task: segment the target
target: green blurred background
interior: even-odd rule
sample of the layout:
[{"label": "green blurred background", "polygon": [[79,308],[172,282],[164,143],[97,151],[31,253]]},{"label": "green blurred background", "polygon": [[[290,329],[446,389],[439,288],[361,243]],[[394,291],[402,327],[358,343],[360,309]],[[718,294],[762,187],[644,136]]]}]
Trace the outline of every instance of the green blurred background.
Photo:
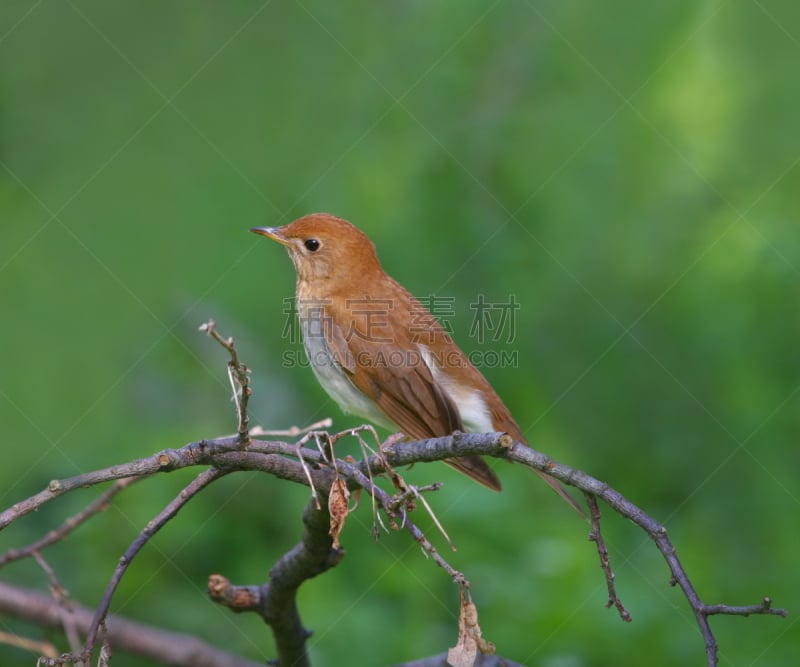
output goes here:
[{"label": "green blurred background", "polygon": [[[253,421],[275,429],[331,416],[339,428],[359,423],[337,411],[306,369],[282,362],[301,347],[285,335],[285,298],[293,293],[294,273],[285,252],[246,230],[323,209],[351,219],[373,237],[386,270],[415,293],[451,299],[453,333],[465,350],[515,352],[517,362],[483,369],[536,447],[607,482],[667,525],[690,576],[706,601],[749,605],[768,595],[794,613],[788,618],[714,618],[722,665],[795,665],[800,648],[799,504],[800,286],[800,4],[789,0],[632,2],[212,2],[4,1],[0,7],[0,355],[1,506],[7,506],[64,477],[235,430],[222,350],[196,329],[212,316],[254,370]],[[604,582],[585,526],[542,484],[521,468],[498,464],[506,491],[492,495],[439,464],[415,467],[409,480],[447,482],[432,503],[460,550],[448,556],[471,580],[485,635],[514,661],[546,667],[705,665],[701,637],[660,556],[641,532],[607,512],[606,529],[620,593],[635,621],[627,626],[605,608]],[[261,661],[273,657],[272,641],[258,618],[230,614],[205,598],[206,576],[220,571],[238,583],[264,582],[271,562],[298,539],[306,491],[261,475],[237,474],[218,483],[191,503],[137,558],[115,599],[114,612],[189,633]],[[302,588],[301,603],[316,665],[385,665],[445,650],[456,638],[457,590],[403,533],[371,540],[368,506],[352,515],[342,538],[349,554],[340,567]],[[120,554],[148,520],[194,476],[194,472],[158,477],[131,488],[111,509],[45,554],[75,599],[95,605]],[[3,531],[0,550],[27,544],[98,495],[94,488],[64,498]],[[518,301],[513,341],[469,336],[477,295],[493,303]],[[46,589],[46,577],[27,562],[0,571],[1,579]],[[0,645],[3,666],[33,665],[34,655]],[[0,617],[0,630],[39,637],[37,629]],[[118,666],[153,664],[118,654]]]}]

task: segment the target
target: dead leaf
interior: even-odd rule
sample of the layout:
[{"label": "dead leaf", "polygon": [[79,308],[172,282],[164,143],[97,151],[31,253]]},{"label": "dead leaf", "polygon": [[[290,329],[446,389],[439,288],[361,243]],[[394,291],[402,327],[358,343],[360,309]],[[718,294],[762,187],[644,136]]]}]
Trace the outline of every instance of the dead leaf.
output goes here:
[{"label": "dead leaf", "polygon": [[348,507],[350,493],[344,481],[337,475],[331,487],[328,500],[328,505],[330,517],[330,529],[329,534],[333,539],[333,548],[336,549],[340,548],[339,536],[344,526],[345,520],[349,512]]},{"label": "dead leaf", "polygon": [[477,608],[472,601],[466,598],[462,589],[459,622],[459,633],[457,645],[448,650],[447,663],[453,667],[474,667],[478,651],[485,654],[494,654],[496,646],[482,638],[482,632],[478,622]]}]

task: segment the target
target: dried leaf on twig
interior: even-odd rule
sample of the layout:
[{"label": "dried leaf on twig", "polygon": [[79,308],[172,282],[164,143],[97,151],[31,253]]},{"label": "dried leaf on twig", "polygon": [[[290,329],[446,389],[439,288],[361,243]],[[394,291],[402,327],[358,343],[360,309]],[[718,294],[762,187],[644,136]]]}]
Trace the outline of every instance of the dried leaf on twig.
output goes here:
[{"label": "dried leaf on twig", "polygon": [[333,540],[333,548],[336,549],[340,548],[339,536],[344,526],[345,521],[349,511],[348,507],[350,494],[346,484],[342,478],[337,475],[331,487],[328,504],[330,517],[330,529],[329,533]]},{"label": "dried leaf on twig", "polygon": [[473,667],[479,651],[484,654],[495,654],[495,645],[485,640],[482,636],[482,632],[478,622],[478,615],[476,607],[462,587],[459,621],[459,633],[457,645],[448,650],[447,663],[453,667]]}]

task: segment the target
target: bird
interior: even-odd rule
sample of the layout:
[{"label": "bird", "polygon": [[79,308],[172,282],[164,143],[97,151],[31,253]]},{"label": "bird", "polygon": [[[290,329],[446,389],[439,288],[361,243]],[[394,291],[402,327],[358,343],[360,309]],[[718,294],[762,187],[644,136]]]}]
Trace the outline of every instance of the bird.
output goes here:
[{"label": "bird", "polygon": [[[418,440],[449,435],[455,432],[506,432],[516,441],[527,445],[519,426],[489,382],[473,364],[429,310],[407,290],[382,269],[373,243],[359,227],[330,213],[312,213],[281,227],[254,227],[249,231],[269,238],[286,247],[296,271],[296,307],[307,357],[320,384],[345,412]],[[496,473],[480,455],[444,459],[445,462],[489,489],[501,491],[501,483]],[[537,473],[573,507],[582,513],[576,502],[556,480],[537,469]]]}]

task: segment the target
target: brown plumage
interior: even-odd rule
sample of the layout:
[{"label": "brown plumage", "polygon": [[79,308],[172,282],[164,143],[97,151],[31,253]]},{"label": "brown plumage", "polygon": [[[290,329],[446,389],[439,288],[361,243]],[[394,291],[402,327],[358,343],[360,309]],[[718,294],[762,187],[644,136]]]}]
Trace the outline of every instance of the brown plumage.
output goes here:
[{"label": "brown plumage", "polygon": [[[478,432],[503,431],[522,443],[526,443],[512,415],[477,368],[473,365],[429,311],[404,288],[383,271],[371,241],[361,230],[344,220],[325,213],[309,214],[281,228],[256,228],[252,230],[285,245],[296,268],[298,313],[308,356],[318,380],[342,409],[416,439],[448,435],[456,430]],[[444,461],[494,491],[502,487],[495,473],[480,456],[453,458]],[[576,503],[556,480],[540,473],[547,483],[572,504]]]}]

